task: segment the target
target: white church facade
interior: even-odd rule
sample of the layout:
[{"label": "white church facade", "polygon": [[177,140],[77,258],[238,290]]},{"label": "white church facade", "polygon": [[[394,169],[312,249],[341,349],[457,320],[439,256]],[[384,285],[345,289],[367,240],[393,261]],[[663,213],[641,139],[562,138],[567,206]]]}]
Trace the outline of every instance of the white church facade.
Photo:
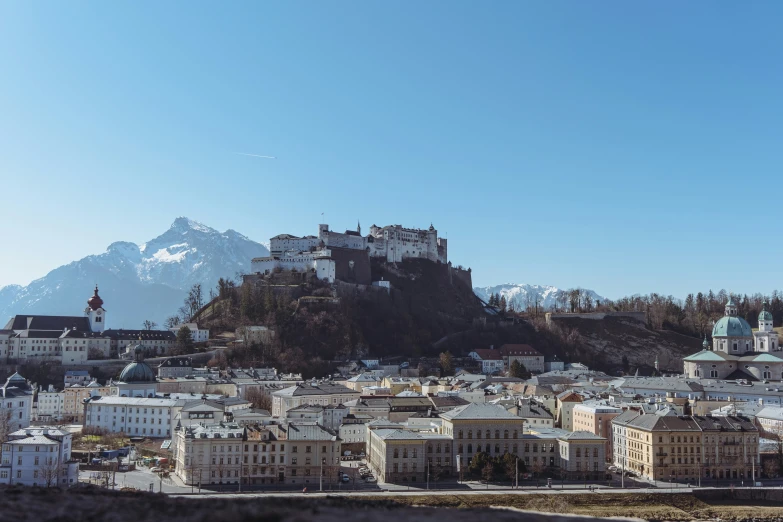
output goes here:
[{"label": "white church facade", "polygon": [[122,345],[132,343],[137,344],[139,339],[144,340],[146,348],[157,355],[167,353],[176,341],[175,335],[167,330],[112,330],[106,329],[107,312],[103,306],[104,302],[96,285],[94,293],[87,301],[83,316],[15,315],[0,332],[0,362],[9,363],[40,359],[54,360],[66,365],[81,365],[92,359],[106,359],[117,355]]},{"label": "white church facade", "polygon": [[733,298],[729,296],[724,316],[714,324],[712,332],[712,348],[705,337],[702,351],[684,358],[684,372],[687,377],[696,378],[732,379],[742,379],[750,381],[783,381],[783,354],[781,350],[778,333],[774,331],[772,316],[765,301],[759,317],[759,329],[754,333],[749,323],[739,316]]}]

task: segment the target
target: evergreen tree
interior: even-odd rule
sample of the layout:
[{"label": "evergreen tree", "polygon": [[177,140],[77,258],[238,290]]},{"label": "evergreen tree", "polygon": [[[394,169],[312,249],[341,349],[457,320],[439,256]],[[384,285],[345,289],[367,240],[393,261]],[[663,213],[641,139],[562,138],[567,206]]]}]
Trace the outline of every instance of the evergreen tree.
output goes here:
[{"label": "evergreen tree", "polygon": [[511,364],[509,370],[509,376],[522,379],[526,379],[530,377],[530,374],[527,370],[524,365],[517,360],[514,360]]},{"label": "evergreen tree", "polygon": [[439,357],[443,376],[449,376],[453,374],[453,361],[452,354],[448,351],[440,353]]},{"label": "evergreen tree", "polygon": [[192,333],[188,326],[183,326],[177,331],[176,342],[176,351],[180,354],[186,354],[193,353],[194,349],[194,343],[192,337]]},{"label": "evergreen tree", "polygon": [[501,312],[506,312],[507,306],[507,304],[505,296],[501,296],[499,301],[499,305],[498,305]]}]

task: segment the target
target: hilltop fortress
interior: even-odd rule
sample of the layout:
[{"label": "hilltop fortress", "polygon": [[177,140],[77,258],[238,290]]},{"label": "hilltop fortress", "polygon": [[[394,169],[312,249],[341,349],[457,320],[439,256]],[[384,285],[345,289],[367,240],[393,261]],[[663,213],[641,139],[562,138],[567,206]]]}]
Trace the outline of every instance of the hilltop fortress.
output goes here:
[{"label": "hilltop fortress", "polygon": [[312,273],[319,279],[331,282],[338,280],[370,285],[369,258],[380,258],[391,263],[401,262],[408,259],[424,259],[438,263],[448,264],[447,239],[438,237],[437,230],[431,225],[428,230],[404,228],[400,224],[381,227],[373,225],[368,235],[362,236],[360,223],[355,230],[347,230],[343,233],[331,231],[328,224],[319,224],[318,236],[295,236],[288,234],[280,234],[270,239],[270,256],[255,258],[250,262],[253,274],[262,275],[285,271]]}]

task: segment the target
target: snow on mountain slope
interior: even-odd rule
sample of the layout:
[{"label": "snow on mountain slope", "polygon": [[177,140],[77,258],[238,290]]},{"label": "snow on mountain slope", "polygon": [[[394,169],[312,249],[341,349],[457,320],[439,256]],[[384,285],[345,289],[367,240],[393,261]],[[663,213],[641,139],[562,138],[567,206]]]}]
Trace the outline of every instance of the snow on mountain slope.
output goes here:
[{"label": "snow on mountain slope", "polygon": [[[474,293],[486,302],[491,294],[499,294],[506,298],[507,303],[513,303],[515,310],[525,310],[529,307],[534,307],[537,299],[539,308],[548,309],[563,306],[562,302],[558,302],[567,291],[553,286],[545,285],[539,285],[517,284],[508,283],[508,284],[474,288]],[[588,294],[592,299],[594,303],[597,301],[605,301],[606,299],[595,292],[591,290],[581,289]]]},{"label": "snow on mountain slope", "polygon": [[0,324],[14,314],[25,313],[60,315],[81,315],[93,287],[97,283],[107,311],[107,328],[139,328],[146,318],[162,324],[166,317],[175,313],[185,297],[186,292],[193,284],[202,283],[205,295],[216,285],[219,277],[230,278],[250,270],[250,260],[254,257],[270,255],[267,248],[232,230],[221,232],[197,222],[182,217],[177,219],[166,232],[142,245],[129,242],[116,242],[111,244],[104,253],[86,257],[55,269],[43,277],[24,287],[13,285],[0,288]]}]

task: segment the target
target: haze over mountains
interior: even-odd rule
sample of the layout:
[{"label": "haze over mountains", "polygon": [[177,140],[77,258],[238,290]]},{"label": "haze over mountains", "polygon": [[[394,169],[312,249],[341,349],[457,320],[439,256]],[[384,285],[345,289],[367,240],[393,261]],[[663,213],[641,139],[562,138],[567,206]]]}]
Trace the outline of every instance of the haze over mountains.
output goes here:
[{"label": "haze over mountains", "polygon": [[161,235],[141,245],[120,241],[111,244],[104,253],[86,257],[55,269],[26,286],[10,285],[0,288],[0,322],[4,323],[12,315],[26,313],[53,315],[81,315],[96,283],[105,302],[108,328],[141,328],[143,320],[150,319],[162,325],[166,317],[175,313],[184,299],[187,289],[196,283],[202,283],[206,297],[209,289],[215,287],[219,278],[234,278],[237,274],[249,271],[251,258],[270,254],[266,247],[233,230],[221,232],[181,216]]},{"label": "haze over mountains", "polygon": [[[530,307],[534,307],[537,301],[539,308],[548,309],[557,305],[563,307],[563,303],[558,303],[558,299],[567,290],[547,285],[541,285],[519,284],[508,283],[499,285],[482,287],[474,287],[474,293],[487,302],[491,294],[498,294],[506,298],[507,304],[513,304],[515,310],[523,311]],[[592,290],[581,289],[591,297],[594,303],[597,301],[605,301],[606,299]]]}]

